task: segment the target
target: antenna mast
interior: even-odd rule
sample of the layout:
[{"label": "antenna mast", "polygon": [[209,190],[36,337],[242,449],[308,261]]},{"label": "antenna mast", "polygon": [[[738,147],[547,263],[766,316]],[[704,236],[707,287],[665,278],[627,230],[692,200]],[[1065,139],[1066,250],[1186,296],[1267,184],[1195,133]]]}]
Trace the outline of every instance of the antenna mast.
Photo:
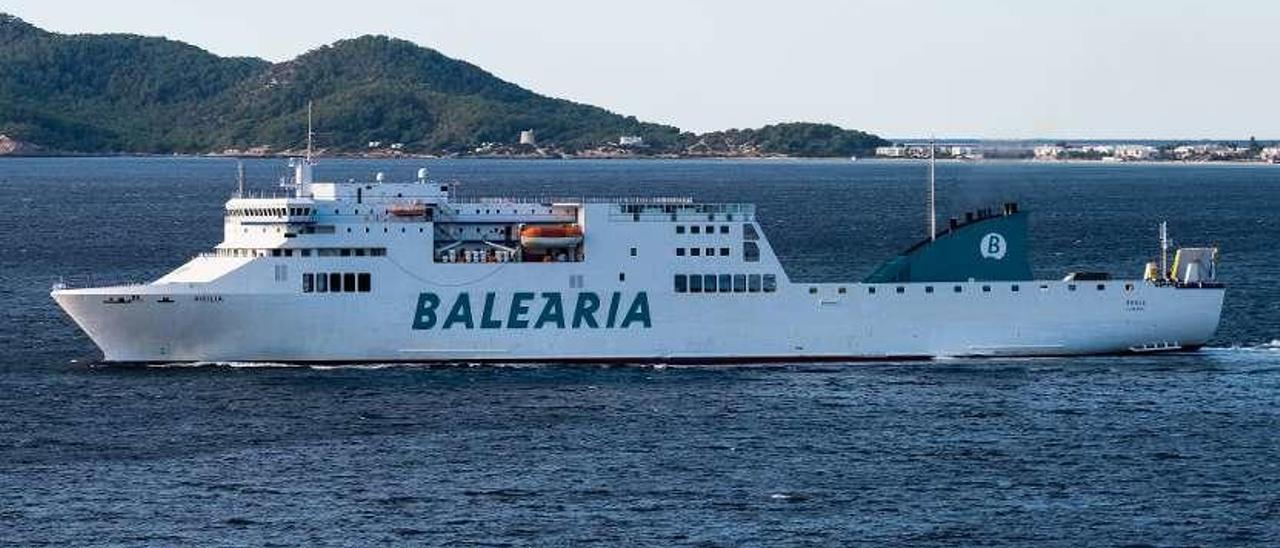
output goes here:
[{"label": "antenna mast", "polygon": [[307,139],[306,162],[310,164],[312,160],[313,142],[313,118],[312,114],[313,106],[313,101],[308,101],[307,114]]},{"label": "antenna mast", "polygon": [[928,203],[928,236],[931,241],[936,240],[936,208],[935,155],[935,140],[932,135],[930,139],[929,158],[929,180]]},{"label": "antenna mast", "polygon": [[308,100],[307,109],[307,128],[305,157],[300,161],[291,158],[289,164],[294,170],[294,176],[292,184],[287,184],[282,181],[282,186],[293,187],[295,192],[295,196],[301,198],[307,196],[310,191],[310,186],[312,182],[313,150],[314,133],[313,128],[313,103]]},{"label": "antenna mast", "polygon": [[1168,258],[1169,241],[1166,221],[1162,221],[1159,228],[1160,230],[1161,260],[1161,269],[1160,280],[1169,280],[1169,274],[1167,262]]},{"label": "antenna mast", "polygon": [[244,165],[242,160],[238,160],[237,165],[238,198],[243,198],[244,194]]}]

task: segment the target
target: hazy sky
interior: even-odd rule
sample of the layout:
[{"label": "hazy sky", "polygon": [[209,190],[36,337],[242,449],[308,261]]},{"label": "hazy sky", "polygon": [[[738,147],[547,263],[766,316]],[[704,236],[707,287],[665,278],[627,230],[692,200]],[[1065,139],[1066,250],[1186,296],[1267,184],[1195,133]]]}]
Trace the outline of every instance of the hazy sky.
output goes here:
[{"label": "hazy sky", "polygon": [[995,138],[1280,138],[1280,72],[1274,65],[1280,49],[1280,1],[1097,0],[1073,1],[962,0],[736,1],[596,0],[296,2],[225,0],[116,0],[108,1],[0,0],[0,9],[57,32],[123,32],[163,36],[189,42],[221,55],[250,55],[280,61],[338,39],[373,33],[400,37],[476,64],[499,76],[535,91],[697,131],[789,121],[824,121],[894,137],[921,136]]}]

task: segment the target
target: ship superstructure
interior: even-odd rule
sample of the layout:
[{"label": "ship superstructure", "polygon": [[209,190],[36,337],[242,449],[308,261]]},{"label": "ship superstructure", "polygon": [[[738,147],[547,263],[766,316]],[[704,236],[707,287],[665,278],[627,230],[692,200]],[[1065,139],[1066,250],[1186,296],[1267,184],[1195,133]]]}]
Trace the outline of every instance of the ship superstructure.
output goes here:
[{"label": "ship superstructure", "polygon": [[1218,325],[1224,290],[1216,280],[1216,249],[1181,249],[1172,267],[1151,267],[1145,279],[1115,280],[1106,275],[1079,273],[1060,280],[1033,280],[1027,259],[1026,214],[1012,204],[957,219],[858,283],[803,283],[791,281],[758,224],[754,205],[696,203],[688,199],[554,199],[464,198],[423,171],[411,182],[314,182],[310,158],[294,161],[291,193],[281,197],[236,196],[225,203],[224,241],[159,279],[143,285],[85,288],[55,287],[52,296],[101,349],[107,361],[436,362],[727,362],[925,358],[944,356],[1039,356],[1191,349],[1206,343]]}]

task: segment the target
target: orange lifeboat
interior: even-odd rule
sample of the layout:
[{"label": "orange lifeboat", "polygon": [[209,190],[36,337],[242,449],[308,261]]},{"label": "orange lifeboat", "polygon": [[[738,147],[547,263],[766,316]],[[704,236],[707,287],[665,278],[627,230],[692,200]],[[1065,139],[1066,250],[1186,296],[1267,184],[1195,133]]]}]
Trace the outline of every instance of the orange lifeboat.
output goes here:
[{"label": "orange lifeboat", "polygon": [[520,234],[520,242],[523,247],[531,249],[548,249],[574,247],[581,243],[583,239],[583,232],[580,226],[574,225],[563,225],[559,226],[528,226],[521,229]]},{"label": "orange lifeboat", "polygon": [[390,205],[387,210],[390,215],[398,217],[420,217],[425,216],[427,209],[426,205],[421,203],[403,203]]}]

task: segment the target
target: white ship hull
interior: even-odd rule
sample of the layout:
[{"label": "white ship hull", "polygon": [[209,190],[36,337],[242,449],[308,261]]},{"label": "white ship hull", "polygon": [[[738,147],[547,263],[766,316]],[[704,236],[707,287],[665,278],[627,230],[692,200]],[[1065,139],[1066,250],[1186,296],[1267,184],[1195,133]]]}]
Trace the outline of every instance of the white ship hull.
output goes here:
[{"label": "white ship hull", "polygon": [[[1224,293],[1220,285],[1133,280],[801,283],[790,280],[747,206],[668,202],[576,203],[451,200],[446,187],[426,183],[361,185],[308,183],[301,169],[299,197],[286,199],[235,198],[227,203],[226,237],[214,253],[204,255],[150,284],[95,288],[55,288],[52,296],[112,362],[252,361],[275,362],[518,362],[525,361],[732,362],[927,358],[945,356],[1051,356],[1187,349],[1204,345],[1217,329]],[[584,231],[576,247],[550,253],[518,247],[519,228],[534,223],[571,223]],[[1000,269],[1018,238],[986,234],[981,257],[957,258]],[[397,215],[397,202],[410,199],[425,212],[420,219]],[[980,231],[1003,225],[992,219]]]},{"label": "white ship hull", "polygon": [[[1071,293],[1063,282],[1023,283],[1020,293],[1010,292],[1010,283],[965,283],[957,294],[948,283],[933,294],[924,294],[924,284],[908,284],[904,294],[895,293],[895,286],[877,284],[877,293],[867,294],[868,284],[791,286],[770,294],[682,295],[648,292],[651,327],[635,321],[623,329],[617,316],[611,329],[602,310],[595,326],[548,323],[533,329],[543,300],[533,300],[528,328],[508,328],[510,296],[517,290],[536,290],[511,279],[512,285],[492,283],[473,293],[472,329],[459,322],[447,329],[412,329],[420,291],[432,289],[405,282],[369,298],[341,293],[304,301],[291,294],[220,294],[217,301],[195,301],[198,294],[156,285],[56,291],[53,296],[102,350],[106,360],[127,362],[227,361],[316,362],[490,362],[547,361],[726,362],[927,358],[942,356],[1049,356],[1192,348],[1203,345],[1216,330],[1223,289],[1188,289],[1131,282],[1134,289],[1126,294],[1123,282],[1110,283],[1104,292],[1089,286]],[[483,293],[495,292],[493,319],[503,327],[480,328]],[[104,304],[104,296],[139,297],[126,304]],[[442,303],[455,302],[457,290],[439,292]],[[557,288],[566,300],[573,300],[574,291]],[[819,287],[819,294],[809,294],[806,287]]]}]

